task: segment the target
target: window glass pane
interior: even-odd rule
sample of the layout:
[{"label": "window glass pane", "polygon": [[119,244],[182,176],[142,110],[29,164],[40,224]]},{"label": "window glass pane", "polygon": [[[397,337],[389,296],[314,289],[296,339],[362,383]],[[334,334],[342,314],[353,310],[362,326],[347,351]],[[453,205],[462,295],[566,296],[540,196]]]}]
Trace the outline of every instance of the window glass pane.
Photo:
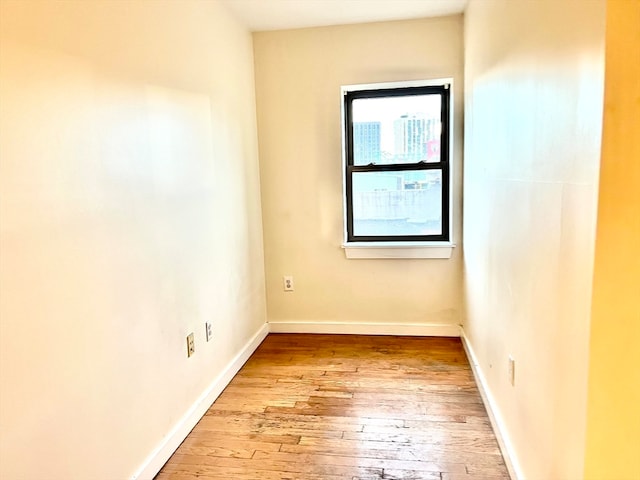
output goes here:
[{"label": "window glass pane", "polygon": [[441,112],[441,96],[437,94],[403,96],[353,99],[352,104],[353,138],[353,155],[354,165],[383,164],[397,163],[440,162]]},{"label": "window glass pane", "polygon": [[438,235],[442,234],[442,170],[414,170],[412,171],[380,172],[354,172],[352,177],[353,195],[353,235],[358,236]]}]

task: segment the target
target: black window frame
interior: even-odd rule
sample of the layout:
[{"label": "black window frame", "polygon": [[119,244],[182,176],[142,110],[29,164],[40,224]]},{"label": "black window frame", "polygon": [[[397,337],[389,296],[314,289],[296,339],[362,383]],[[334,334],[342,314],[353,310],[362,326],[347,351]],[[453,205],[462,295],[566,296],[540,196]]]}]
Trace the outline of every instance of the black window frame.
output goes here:
[{"label": "black window frame", "polygon": [[[343,99],[344,128],[345,188],[346,243],[367,242],[391,242],[395,243],[410,242],[450,242],[450,178],[451,174],[450,161],[451,117],[450,119],[451,83],[445,83],[436,85],[385,87],[356,90],[344,90]],[[352,109],[353,100],[368,98],[420,95],[432,95],[441,94],[441,119],[440,162],[391,163],[360,165],[354,165],[354,157]],[[354,173],[367,172],[411,171],[412,170],[437,170],[442,171],[441,234],[435,235],[386,235],[372,236],[354,235],[352,179]]]}]

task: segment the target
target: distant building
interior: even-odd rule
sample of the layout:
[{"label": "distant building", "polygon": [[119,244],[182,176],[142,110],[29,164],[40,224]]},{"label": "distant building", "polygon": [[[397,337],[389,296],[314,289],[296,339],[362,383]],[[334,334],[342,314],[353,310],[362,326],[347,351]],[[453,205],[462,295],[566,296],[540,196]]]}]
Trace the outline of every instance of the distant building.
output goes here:
[{"label": "distant building", "polygon": [[422,114],[406,114],[394,120],[394,150],[397,162],[411,162],[428,161],[435,153],[439,153],[439,149],[434,148],[433,142],[440,140],[436,138],[436,126],[438,122],[436,119],[428,119]]},{"label": "distant building", "polygon": [[353,122],[353,138],[354,164],[360,165],[380,162],[381,156],[381,126],[380,122]]}]

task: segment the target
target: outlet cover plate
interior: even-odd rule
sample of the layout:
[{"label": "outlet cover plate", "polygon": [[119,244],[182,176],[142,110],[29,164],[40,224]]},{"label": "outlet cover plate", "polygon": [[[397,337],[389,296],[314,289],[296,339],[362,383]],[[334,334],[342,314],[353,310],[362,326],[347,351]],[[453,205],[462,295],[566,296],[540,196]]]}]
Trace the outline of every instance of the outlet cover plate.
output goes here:
[{"label": "outlet cover plate", "polygon": [[514,358],[510,355],[509,354],[508,361],[508,378],[511,385],[514,386],[515,382],[515,362]]},{"label": "outlet cover plate", "polygon": [[205,325],[206,341],[208,342],[211,340],[212,336],[212,325],[210,322],[206,322]]},{"label": "outlet cover plate", "polygon": [[190,357],[195,353],[195,346],[194,333],[190,333],[187,337],[187,356]]}]

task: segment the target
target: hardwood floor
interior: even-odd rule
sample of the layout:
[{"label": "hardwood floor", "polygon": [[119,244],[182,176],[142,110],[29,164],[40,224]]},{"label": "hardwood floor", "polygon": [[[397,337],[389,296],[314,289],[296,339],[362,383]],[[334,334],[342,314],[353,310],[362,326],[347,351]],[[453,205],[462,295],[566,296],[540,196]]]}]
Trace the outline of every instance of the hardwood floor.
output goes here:
[{"label": "hardwood floor", "polygon": [[252,480],[340,480],[407,479],[434,480],[509,479],[508,474],[460,341],[456,338],[272,334],[267,337],[159,473],[155,480],[231,479]]}]

